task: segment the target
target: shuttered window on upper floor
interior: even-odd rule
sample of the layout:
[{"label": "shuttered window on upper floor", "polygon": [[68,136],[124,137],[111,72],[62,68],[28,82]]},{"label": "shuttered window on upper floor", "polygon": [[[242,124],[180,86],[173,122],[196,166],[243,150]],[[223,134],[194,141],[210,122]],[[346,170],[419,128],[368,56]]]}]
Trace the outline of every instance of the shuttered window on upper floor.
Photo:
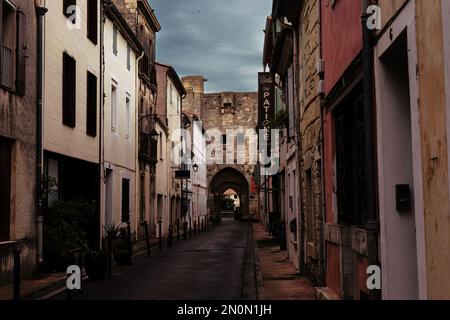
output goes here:
[{"label": "shuttered window on upper floor", "polygon": [[74,58],[70,57],[67,53],[63,53],[63,92],[62,96],[63,120],[63,124],[70,127],[74,128],[76,125],[76,62]]},{"label": "shuttered window on upper floor", "polygon": [[98,38],[98,0],[87,0],[87,37],[95,44],[97,44]]},{"label": "shuttered window on upper floor", "polygon": [[127,47],[127,68],[130,72],[131,68],[131,47],[129,44]]},{"label": "shuttered window on upper floor", "polygon": [[93,74],[88,71],[87,74],[87,90],[86,113],[86,132],[88,136],[96,137],[97,133],[97,77]]},{"label": "shuttered window on upper floor", "polygon": [[113,29],[113,52],[117,57],[118,51],[118,30],[116,26],[114,24]]},{"label": "shuttered window on upper floor", "polygon": [[26,16],[24,12],[16,8],[8,1],[0,0],[0,85],[3,87],[20,95],[25,95],[25,81],[27,48],[26,35],[27,37],[26,22]]},{"label": "shuttered window on upper floor", "polygon": [[16,53],[17,57],[16,66],[16,93],[20,95],[25,95],[26,66],[26,58],[27,54],[26,51],[27,47],[26,38],[27,33],[26,26],[26,16],[20,9],[17,13],[17,49]]}]

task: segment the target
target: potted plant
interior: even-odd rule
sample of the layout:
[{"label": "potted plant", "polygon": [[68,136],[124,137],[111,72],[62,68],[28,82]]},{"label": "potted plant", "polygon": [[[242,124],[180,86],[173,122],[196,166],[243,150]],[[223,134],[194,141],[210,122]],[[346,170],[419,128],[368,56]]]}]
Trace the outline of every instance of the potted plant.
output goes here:
[{"label": "potted plant", "polygon": [[96,280],[100,280],[104,278],[107,270],[107,255],[102,251],[90,251],[85,254],[84,263],[85,269],[89,279],[96,281]]},{"label": "potted plant", "polygon": [[115,261],[118,266],[122,266],[131,265],[131,257],[129,253],[128,241],[127,230],[126,228],[120,228],[118,233],[118,237],[115,240],[113,246],[113,256]]}]

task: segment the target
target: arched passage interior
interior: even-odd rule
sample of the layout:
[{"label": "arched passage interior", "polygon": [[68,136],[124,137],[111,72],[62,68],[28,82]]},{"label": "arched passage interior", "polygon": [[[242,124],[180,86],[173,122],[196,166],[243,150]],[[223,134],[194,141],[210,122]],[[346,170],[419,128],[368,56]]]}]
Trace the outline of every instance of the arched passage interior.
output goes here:
[{"label": "arched passage interior", "polygon": [[222,205],[222,199],[223,195],[226,191],[230,189],[234,190],[237,194],[239,198],[240,204],[240,219],[249,219],[249,184],[247,180],[243,174],[239,171],[233,168],[224,168],[215,175],[211,181],[209,190],[213,197],[214,207],[214,212],[213,212],[215,216],[220,213]]}]

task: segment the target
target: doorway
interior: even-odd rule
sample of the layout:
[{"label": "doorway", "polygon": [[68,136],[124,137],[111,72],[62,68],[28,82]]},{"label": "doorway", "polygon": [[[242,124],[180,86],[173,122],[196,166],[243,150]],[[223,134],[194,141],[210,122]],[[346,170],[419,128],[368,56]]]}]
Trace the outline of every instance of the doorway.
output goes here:
[{"label": "doorway", "polygon": [[415,204],[414,197],[416,193],[413,151],[411,90],[410,84],[407,29],[405,29],[381,56],[377,62],[378,68],[377,80],[378,112],[377,120],[378,124],[378,170],[380,174],[379,180],[380,222],[383,227],[381,231],[381,244],[383,271],[383,294],[386,299],[418,299],[418,266],[416,240]]}]

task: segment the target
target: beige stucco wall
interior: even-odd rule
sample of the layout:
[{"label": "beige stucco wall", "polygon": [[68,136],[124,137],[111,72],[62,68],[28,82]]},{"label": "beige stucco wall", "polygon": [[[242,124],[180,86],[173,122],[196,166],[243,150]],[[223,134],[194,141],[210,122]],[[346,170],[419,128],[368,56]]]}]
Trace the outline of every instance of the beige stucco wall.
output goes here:
[{"label": "beige stucco wall", "polygon": [[[98,135],[94,138],[86,135],[86,77],[87,71],[92,72],[99,80],[100,46],[92,43],[87,37],[87,2],[82,0],[78,3],[81,13],[81,20],[80,29],[70,30],[67,25],[72,25],[63,14],[63,1],[47,1],[48,12],[45,18],[45,84],[43,121],[44,127],[44,149],[50,151],[91,162],[99,163],[99,140]],[[76,60],[76,128],[71,128],[62,124],[62,84],[63,52],[66,52]]]},{"label": "beige stucco wall", "polygon": [[[26,277],[32,274],[37,263],[36,246],[35,185],[36,147],[36,114],[35,110],[36,98],[36,31],[36,17],[34,3],[28,0],[12,0],[11,3],[16,7],[24,11],[27,16],[26,23],[27,32],[26,37],[27,48],[25,53],[27,56],[25,68],[26,72],[25,96],[17,95],[0,87],[0,136],[12,140],[11,178],[10,211],[10,240],[21,242],[22,276]],[[0,243],[0,285],[12,281],[13,258],[11,249],[15,246],[7,243]]]},{"label": "beige stucco wall", "polygon": [[448,0],[416,0],[417,37],[418,57],[419,109],[421,129],[423,167],[422,171],[424,187],[423,193],[425,226],[428,299],[450,299],[450,274],[449,270],[450,262],[450,222],[448,145],[446,115],[449,111],[446,107],[445,89],[449,84],[445,82],[445,73],[443,35],[443,26],[441,1]]},{"label": "beige stucco wall", "polygon": [[[130,179],[130,214],[133,231],[137,231],[137,222],[138,218],[136,208],[136,125],[137,121],[136,76],[136,54],[132,49],[130,56],[130,71],[127,67],[127,51],[128,43],[121,33],[118,33],[117,44],[118,51],[116,56],[113,52],[113,23],[108,17],[103,25],[104,31],[104,85],[103,140],[103,153],[104,167],[112,170],[113,195],[112,214],[114,225],[121,225],[122,179]],[[111,121],[112,114],[111,95],[112,82],[116,85],[117,95],[116,124],[115,131],[112,130]],[[101,225],[105,225],[105,184],[102,182],[101,189],[102,196],[101,215]],[[127,116],[126,103],[127,96],[129,100],[129,116]]]},{"label": "beige stucco wall", "polygon": [[[156,130],[159,134],[157,159],[155,179],[156,179],[155,185],[154,208],[151,213],[154,216],[152,221],[158,222],[158,218],[161,218],[161,212],[162,214],[162,234],[166,235],[168,231],[170,214],[169,205],[170,198],[169,195],[169,187],[170,157],[167,153],[168,147],[168,138],[166,130],[158,123],[156,123]],[[158,195],[162,197],[162,211],[158,213]],[[159,229],[157,229],[157,235],[159,235]]]}]

